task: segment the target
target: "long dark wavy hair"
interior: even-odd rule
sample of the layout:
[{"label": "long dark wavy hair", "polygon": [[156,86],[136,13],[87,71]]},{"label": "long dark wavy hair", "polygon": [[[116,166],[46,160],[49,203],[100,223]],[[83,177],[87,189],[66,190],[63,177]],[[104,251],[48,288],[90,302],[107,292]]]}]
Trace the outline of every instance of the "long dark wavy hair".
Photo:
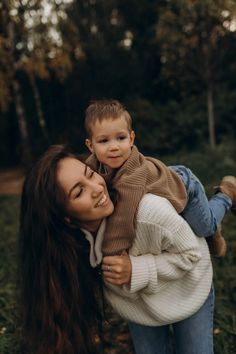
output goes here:
[{"label": "long dark wavy hair", "polygon": [[27,345],[33,353],[42,354],[92,354],[96,353],[94,341],[96,327],[101,319],[97,298],[98,272],[89,266],[88,243],[81,231],[66,224],[65,217],[65,196],[63,191],[57,183],[56,177],[58,162],[67,157],[76,157],[68,151],[66,147],[59,145],[52,145],[31,169],[27,175],[24,184],[21,203],[20,226],[20,304],[23,332],[23,336],[26,340]]}]

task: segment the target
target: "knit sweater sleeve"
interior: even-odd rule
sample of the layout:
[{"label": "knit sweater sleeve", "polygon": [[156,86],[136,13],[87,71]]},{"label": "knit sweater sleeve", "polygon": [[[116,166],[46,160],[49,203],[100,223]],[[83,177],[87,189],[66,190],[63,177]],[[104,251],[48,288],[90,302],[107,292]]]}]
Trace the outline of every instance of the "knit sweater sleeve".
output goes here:
[{"label": "knit sweater sleeve", "polygon": [[107,224],[105,232],[104,239],[102,247],[104,255],[109,255],[116,254],[122,251],[122,250],[129,249],[131,246],[135,237],[135,228],[136,218],[135,218],[138,207],[139,202],[144,194],[144,188],[141,186],[133,184],[119,183],[119,186],[116,191],[118,201],[115,206],[115,211],[112,215],[107,218]]},{"label": "knit sweater sleeve", "polygon": [[[136,292],[142,290],[143,293],[153,293],[158,291],[171,281],[175,281],[183,277],[188,272],[192,270],[201,258],[201,254],[198,240],[185,220],[177,214],[175,210],[168,200],[153,195],[150,199],[147,194],[142,200],[137,217],[138,221],[136,239],[133,248],[133,254],[130,255],[132,266],[132,274],[131,283],[129,289],[130,292]],[[138,252],[134,249],[138,246]]]}]

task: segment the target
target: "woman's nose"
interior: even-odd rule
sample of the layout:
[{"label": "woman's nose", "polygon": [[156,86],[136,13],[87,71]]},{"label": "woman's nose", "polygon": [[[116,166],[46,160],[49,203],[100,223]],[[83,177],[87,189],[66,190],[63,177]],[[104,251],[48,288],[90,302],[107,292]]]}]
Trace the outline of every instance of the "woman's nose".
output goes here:
[{"label": "woman's nose", "polygon": [[91,183],[91,193],[93,197],[97,197],[99,195],[104,192],[104,188],[101,184],[97,183]]}]

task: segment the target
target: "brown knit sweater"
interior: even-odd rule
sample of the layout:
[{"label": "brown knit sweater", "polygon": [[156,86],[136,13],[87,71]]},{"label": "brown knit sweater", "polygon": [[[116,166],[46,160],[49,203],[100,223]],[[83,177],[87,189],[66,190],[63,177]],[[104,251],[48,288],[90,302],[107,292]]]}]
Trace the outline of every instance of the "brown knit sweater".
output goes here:
[{"label": "brown knit sweater", "polygon": [[187,201],[187,195],[185,187],[179,176],[172,170],[168,168],[165,164],[158,160],[150,157],[146,157],[139,152],[136,146],[133,146],[131,154],[127,161],[117,170],[112,174],[107,174],[101,171],[101,165],[94,155],[89,156],[86,162],[90,167],[100,173],[116,192],[116,203],[114,213],[108,217],[107,222],[102,249],[104,255],[109,255],[120,254],[122,251],[130,248],[133,242],[135,235],[135,222],[138,205],[144,194],[151,193],[168,199],[174,207],[178,213],[182,212],[186,205]]}]

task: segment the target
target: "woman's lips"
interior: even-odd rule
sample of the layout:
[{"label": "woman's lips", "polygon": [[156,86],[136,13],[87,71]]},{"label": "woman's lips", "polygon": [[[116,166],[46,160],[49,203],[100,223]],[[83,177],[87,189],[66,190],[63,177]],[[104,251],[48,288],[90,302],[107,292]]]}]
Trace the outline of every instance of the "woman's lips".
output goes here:
[{"label": "woman's lips", "polygon": [[96,207],[102,206],[106,203],[108,199],[106,195],[104,194],[103,196],[96,205]]}]

